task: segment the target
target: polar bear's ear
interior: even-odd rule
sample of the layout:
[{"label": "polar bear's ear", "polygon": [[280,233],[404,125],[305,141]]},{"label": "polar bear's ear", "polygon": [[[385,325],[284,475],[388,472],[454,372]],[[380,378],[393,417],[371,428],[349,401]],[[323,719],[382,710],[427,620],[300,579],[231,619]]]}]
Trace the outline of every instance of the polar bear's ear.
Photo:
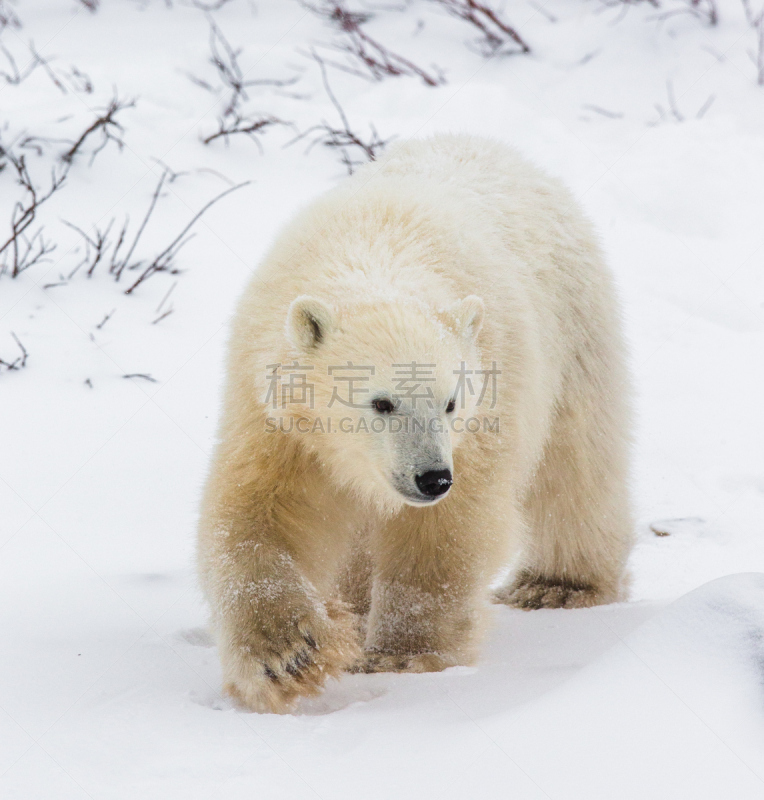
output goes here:
[{"label": "polar bear's ear", "polygon": [[485,312],[485,306],[483,300],[475,295],[469,295],[451,306],[450,311],[455,323],[458,333],[464,337],[473,339],[476,338],[482,326]]},{"label": "polar bear's ear", "polygon": [[317,346],[323,341],[331,328],[332,322],[332,315],[330,310],[322,301],[307,295],[303,295],[296,298],[291,304],[288,311],[286,328],[289,339],[298,348],[307,350]]}]

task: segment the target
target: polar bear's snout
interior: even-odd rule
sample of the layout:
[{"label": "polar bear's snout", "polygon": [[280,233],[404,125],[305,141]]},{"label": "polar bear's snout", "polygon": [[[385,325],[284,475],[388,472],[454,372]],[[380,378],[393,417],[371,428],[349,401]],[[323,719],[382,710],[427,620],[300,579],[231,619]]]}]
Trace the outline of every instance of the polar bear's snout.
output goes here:
[{"label": "polar bear's snout", "polygon": [[418,488],[421,493],[427,496],[436,497],[440,496],[448,492],[453,482],[452,472],[448,469],[442,469],[440,470],[431,470],[415,477],[415,481]]},{"label": "polar bear's snout", "polygon": [[413,468],[404,470],[393,474],[392,484],[407,505],[422,506],[432,505],[444,499],[450,490],[454,480],[450,460],[437,459]]},{"label": "polar bear's snout", "polygon": [[406,504],[415,506],[432,505],[445,498],[454,482],[451,433],[437,412],[424,413],[402,401],[399,406],[399,414],[408,414],[411,422],[408,426],[409,433],[400,432],[380,439],[388,445],[386,456],[394,488]]}]

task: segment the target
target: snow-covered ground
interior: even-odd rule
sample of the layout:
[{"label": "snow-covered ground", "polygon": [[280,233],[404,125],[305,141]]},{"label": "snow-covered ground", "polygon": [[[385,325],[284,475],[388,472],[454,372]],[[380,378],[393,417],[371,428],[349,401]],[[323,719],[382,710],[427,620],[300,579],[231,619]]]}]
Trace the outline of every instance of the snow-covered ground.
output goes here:
[{"label": "snow-covered ground", "polygon": [[[502,138],[569,183],[600,230],[622,292],[638,396],[634,491],[638,520],[631,603],[587,610],[520,612],[497,606],[480,665],[432,675],[347,676],[291,716],[243,714],[220,696],[220,675],[192,568],[196,505],[215,428],[227,320],[239,291],[278,227],[299,207],[340,179],[345,169],[330,149],[289,140],[322,120],[340,123],[309,49],[338,39],[333,30],[292,0],[232,0],[211,14],[251,79],[300,79],[292,85],[251,87],[244,107],[295,123],[265,130],[261,148],[244,135],[204,145],[227,101],[209,59],[208,15],[193,4],[104,0],[95,14],[68,0],[4,0],[23,24],[2,29],[0,41],[24,71],[32,41],[65,91],[40,66],[17,86],[0,76],[0,138],[5,148],[29,135],[75,140],[114,94],[137,103],[121,112],[123,149],[112,142],[88,165],[96,136],[73,161],[65,186],[38,215],[58,249],[19,277],[0,276],[0,359],[10,363],[20,354],[12,331],[30,354],[24,369],[0,372],[0,793],[5,798],[361,798],[743,799],[764,797],[764,576],[764,502],[764,93],[749,55],[757,41],[737,0],[722,0],[715,28],[687,13],[657,18],[685,4],[606,6],[592,0],[504,3],[506,14],[533,48],[531,54],[483,59],[470,28],[427,0],[378,7],[367,31],[446,82],[433,88],[414,76],[367,81],[329,66],[330,84],[354,128],[367,137],[372,122],[382,138],[464,130]],[[135,231],[164,166],[173,172],[135,254],[150,261],[208,200],[235,183],[252,181],[210,209],[177,259],[182,275],[155,274],[128,297],[103,266],[68,277],[84,254],[81,237],[63,219],[89,232],[115,218],[111,239],[128,213]],[[18,190],[8,165],[0,174],[0,246]],[[41,184],[63,143],[22,150]]]}]

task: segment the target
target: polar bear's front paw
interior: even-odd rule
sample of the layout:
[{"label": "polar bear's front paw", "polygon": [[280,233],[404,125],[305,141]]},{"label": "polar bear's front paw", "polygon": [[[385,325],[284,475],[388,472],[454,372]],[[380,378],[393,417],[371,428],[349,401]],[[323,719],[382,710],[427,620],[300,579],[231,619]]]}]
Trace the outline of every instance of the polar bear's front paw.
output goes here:
[{"label": "polar bear's front paw", "polygon": [[342,604],[329,602],[326,607],[328,620],[302,619],[282,631],[281,641],[266,643],[255,649],[244,644],[234,658],[229,658],[223,690],[240,705],[250,710],[263,713],[285,713],[294,709],[300,698],[319,694],[327,678],[337,677],[360,659],[361,654],[354,615],[348,612]]},{"label": "polar bear's front paw", "polygon": [[364,673],[391,672],[404,672],[415,673],[438,672],[453,666],[456,666],[458,662],[455,658],[437,653],[401,654],[396,654],[367,651],[361,660],[352,667],[350,671]]},{"label": "polar bear's front paw", "polygon": [[607,597],[599,590],[592,586],[527,575],[519,575],[514,581],[494,592],[492,599],[494,603],[504,604],[526,610],[568,608],[585,608],[610,602],[611,598]]}]

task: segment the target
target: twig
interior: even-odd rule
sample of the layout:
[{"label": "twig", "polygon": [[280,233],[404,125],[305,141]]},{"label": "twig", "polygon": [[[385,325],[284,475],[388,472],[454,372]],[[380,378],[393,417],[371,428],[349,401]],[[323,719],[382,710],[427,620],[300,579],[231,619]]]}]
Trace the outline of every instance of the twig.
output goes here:
[{"label": "twig", "polygon": [[[64,185],[69,167],[58,173],[54,169],[51,174],[51,185],[45,194],[36,186],[29,173],[24,156],[17,156],[0,145],[0,153],[15,169],[18,183],[26,194],[25,198],[16,202],[12,211],[10,236],[0,247],[0,276],[10,269],[11,278],[16,278],[19,274],[42,260],[55,249],[55,245],[45,240],[42,230],[38,230],[31,238],[27,238],[26,232],[33,223],[40,207]],[[10,266],[6,259],[10,252]]]},{"label": "twig", "polygon": [[590,104],[584,104],[583,108],[594,112],[611,119],[620,119],[624,116],[622,112],[616,112],[610,111],[599,106],[594,105]]},{"label": "twig", "polygon": [[125,240],[130,220],[129,214],[127,214],[118,238],[116,243],[113,249],[109,269],[109,274],[114,274],[121,262],[118,261],[119,252]]},{"label": "twig", "polygon": [[[68,93],[66,88],[61,82],[56,74],[50,66],[49,61],[37,52],[32,41],[27,46],[32,57],[23,70],[19,69],[18,65],[12,54],[4,45],[0,45],[0,49],[9,65],[10,71],[0,71],[0,75],[8,85],[19,85],[39,67],[42,67],[55,86],[64,94]],[[1,20],[2,9],[0,9],[0,23]],[[3,25],[0,24],[0,31]]]},{"label": "twig", "polygon": [[0,0],[0,32],[6,27],[18,29],[22,26],[19,19],[15,12],[2,0]]},{"label": "twig", "polygon": [[210,18],[210,47],[211,53],[210,62],[215,68],[221,81],[232,92],[223,114],[224,117],[234,114],[241,101],[248,100],[247,89],[256,86],[272,86],[281,87],[293,85],[299,80],[300,75],[285,79],[245,79],[245,74],[240,65],[238,59],[242,52],[241,48],[234,49],[214,22]]},{"label": "twig", "polygon": [[164,305],[167,301],[173,292],[179,282],[175,281],[165,295],[160,303],[157,307],[155,313],[160,313]]},{"label": "twig", "polygon": [[343,2],[331,2],[324,0],[318,6],[304,0],[300,0],[301,5],[338,28],[347,37],[344,42],[335,46],[336,49],[348,54],[365,68],[376,81],[388,76],[417,76],[428,86],[435,87],[445,82],[442,74],[432,75],[409,60],[391,51],[384,45],[374,39],[366,33],[362,26],[370,19],[372,15],[348,11]]},{"label": "twig", "polygon": [[[149,205],[132,241],[128,244],[129,217],[126,217],[116,241],[112,247],[107,237],[114,223],[113,218],[103,232],[96,226],[94,234],[88,234],[80,228],[66,221],[66,224],[81,235],[85,241],[86,249],[86,256],[73,271],[70,277],[84,265],[88,265],[87,275],[91,276],[99,263],[107,260],[107,251],[111,248],[109,272],[118,282],[126,270],[140,270],[139,276],[124,293],[129,295],[142,283],[157,272],[178,273],[173,262],[179,251],[190,241],[189,232],[207,210],[228,194],[247,185],[247,182],[232,186],[212,199],[197,212],[177,237],[152,260],[134,259],[134,254],[151,219],[168,178],[172,174],[170,168],[165,168],[162,173],[153,192]],[[170,292],[168,293],[156,312],[159,313]],[[120,255],[124,245],[127,249],[126,254]]]},{"label": "twig", "polygon": [[685,118],[679,110],[677,106],[672,84],[671,80],[667,80],[667,92],[670,110],[673,115],[678,122],[683,122]]},{"label": "twig", "polygon": [[160,178],[155,189],[145,216],[129,249],[126,256],[120,261],[115,261],[119,248],[124,240],[124,238],[127,228],[128,220],[126,221],[119,239],[114,251],[110,270],[115,276],[115,278],[118,282],[124,270],[128,266],[133,253],[150,218],[153,212],[169,170],[165,169]]},{"label": "twig", "polygon": [[152,324],[156,324],[174,312],[174,307],[172,303],[164,313],[160,313],[176,287],[178,282],[176,280],[165,295],[160,303],[157,307],[155,313],[160,315],[152,321]]},{"label": "twig", "polygon": [[[108,244],[107,236],[114,222],[113,218],[103,232],[97,226],[95,229],[95,239],[91,239],[85,232],[75,225],[65,220],[61,221],[66,225],[81,234],[86,243],[86,255],[82,262],[77,265],[68,276],[70,280],[83,265],[88,264],[87,275],[91,278],[95,269],[102,259],[105,254]],[[90,247],[93,247],[95,254],[92,263],[90,257]]]},{"label": "twig", "polygon": [[4,45],[0,44],[0,49],[9,65],[10,71],[0,70],[0,78],[3,78],[8,85],[19,85],[35,70],[38,65],[37,61],[33,58],[26,66],[23,70],[20,70],[12,54]]},{"label": "twig", "polygon": [[0,369],[4,369],[6,371],[19,370],[25,367],[27,362],[28,354],[26,349],[15,333],[11,331],[10,334],[16,343],[21,352],[21,355],[17,357],[14,361],[10,362],[0,359]]},{"label": "twig", "polygon": [[[210,31],[210,62],[215,68],[223,86],[229,90],[229,95],[222,114],[218,120],[218,130],[202,139],[204,144],[209,144],[219,138],[223,138],[228,145],[229,137],[240,134],[247,136],[253,140],[262,151],[259,137],[266,128],[276,125],[286,125],[290,124],[272,115],[252,114],[242,110],[242,104],[249,99],[246,89],[257,86],[271,86],[282,87],[292,85],[299,80],[299,75],[286,79],[247,79],[238,61],[242,48],[235,49],[228,41],[212,19],[209,19]],[[192,75],[188,77],[196,84],[210,91],[215,91],[211,85]]]},{"label": "twig", "polygon": [[520,35],[515,28],[501,18],[487,3],[474,0],[429,0],[442,6],[448,13],[473,25],[481,34],[487,50],[487,55],[494,55],[510,44],[516,45],[520,50],[503,51],[507,54],[521,53],[526,54],[531,52],[531,48]]},{"label": "twig", "polygon": [[33,135],[24,135],[18,142],[18,148],[32,151],[34,153],[38,156],[42,156],[47,146],[53,143],[59,142],[62,140],[56,140],[45,137]]},{"label": "twig", "polygon": [[95,326],[98,330],[102,329],[109,320],[117,310],[115,307],[111,312],[107,313],[102,320],[102,321]]},{"label": "twig", "polygon": [[171,307],[166,311],[158,317],[152,321],[152,324],[156,324],[174,312],[174,308]]},{"label": "twig", "polygon": [[342,127],[337,129],[324,120],[320,125],[313,126],[288,143],[288,146],[304,138],[309,134],[315,131],[321,131],[320,135],[316,136],[308,149],[318,144],[339,150],[341,154],[341,159],[351,175],[355,166],[364,162],[355,160],[351,156],[351,151],[359,149],[367,161],[374,161],[379,151],[383,149],[389,141],[381,139],[373,125],[370,125],[371,131],[371,138],[366,142],[350,128],[350,124],[343,108],[334,94],[329,83],[326,68],[323,60],[314,52],[313,57],[319,65],[325,90],[340,119]]},{"label": "twig", "polygon": [[206,211],[226,196],[251,183],[247,181],[225,190],[202,207],[180,233],[143,271],[138,278],[124,293],[129,295],[142,283],[155,273],[164,271],[173,272],[172,263],[179,250],[187,243],[188,239],[183,239],[186,235]]},{"label": "twig", "polygon": [[556,23],[558,20],[558,18],[547,10],[542,6],[536,3],[532,0],[528,0],[528,4],[536,11],[547,19],[550,23]]},{"label": "twig", "polygon": [[708,111],[715,100],[715,95],[710,95],[703,105],[701,107],[696,114],[696,119],[701,119],[706,113]]},{"label": "twig", "polygon": [[87,94],[92,94],[94,90],[94,86],[89,75],[80,71],[76,66],[72,66],[68,74],[64,73],[65,76],[69,81],[74,90],[83,92]]},{"label": "twig", "polygon": [[257,119],[243,119],[235,112],[219,119],[219,130],[201,140],[204,144],[208,144],[217,139],[223,137],[227,145],[230,136],[241,134],[248,136],[255,142],[262,151],[258,136],[265,128],[275,125],[288,125],[292,124],[272,116],[264,116]]},{"label": "twig", "polygon": [[50,66],[49,61],[39,54],[36,50],[33,43],[30,42],[29,47],[34,59],[35,65],[38,65],[42,67],[54,85],[64,94],[68,94],[67,90],[58,78],[53,70]]},{"label": "twig", "polygon": [[126,379],[140,378],[152,382],[159,382],[149,374],[145,373],[132,373],[130,374],[124,374],[122,377]]},{"label": "twig", "polygon": [[115,119],[116,114],[135,105],[135,100],[122,102],[115,96],[110,102],[108,106],[72,145],[68,151],[62,155],[62,162],[71,163],[73,159],[90,135],[100,131],[102,138],[101,144],[92,152],[91,163],[95,157],[110,141],[114,141],[121,150],[124,146],[124,141],[114,132],[123,133],[125,128]]},{"label": "twig", "polygon": [[719,16],[716,4],[716,0],[690,0],[691,5],[696,12],[707,20],[710,25],[714,26],[718,24]]}]

